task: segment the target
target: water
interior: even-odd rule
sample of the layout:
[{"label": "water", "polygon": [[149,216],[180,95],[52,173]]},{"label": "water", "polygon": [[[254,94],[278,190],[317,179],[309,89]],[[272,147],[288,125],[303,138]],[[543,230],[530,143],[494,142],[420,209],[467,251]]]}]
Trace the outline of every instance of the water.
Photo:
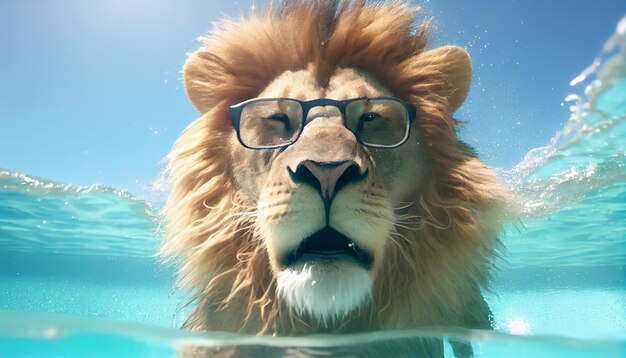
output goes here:
[{"label": "water", "polygon": [[[397,332],[375,332],[357,335],[280,338],[241,336],[225,333],[200,334],[176,330],[186,313],[178,307],[182,293],[171,291],[175,280],[173,270],[157,262],[153,256],[159,241],[158,220],[151,205],[123,191],[100,186],[76,187],[0,169],[0,356],[174,356],[177,348],[191,346],[220,347],[246,346],[258,353],[294,352],[295,346],[305,353],[331,347],[349,347],[369,342],[410,337],[440,337],[471,341],[478,357],[524,356],[585,357],[622,357],[626,353],[626,17],[593,64],[572,82],[575,93],[565,101],[571,108],[571,117],[547,146],[532,150],[515,168],[500,171],[500,176],[513,187],[519,199],[520,222],[506,228],[503,236],[508,252],[487,299],[494,312],[496,331],[490,332],[443,327]],[[448,346],[445,355],[452,356]]]}]

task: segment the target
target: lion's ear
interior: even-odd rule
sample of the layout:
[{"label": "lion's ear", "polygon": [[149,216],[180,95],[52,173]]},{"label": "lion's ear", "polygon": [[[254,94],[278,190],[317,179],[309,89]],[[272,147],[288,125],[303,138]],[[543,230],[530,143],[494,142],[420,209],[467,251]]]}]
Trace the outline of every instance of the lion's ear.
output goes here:
[{"label": "lion's ear", "polygon": [[468,94],[470,86],[472,74],[472,69],[469,55],[465,49],[455,46],[445,46],[425,52],[420,55],[420,60],[437,69],[445,78],[448,87],[446,93],[449,97],[449,102],[453,112],[459,108],[463,103]]},{"label": "lion's ear", "polygon": [[210,109],[212,104],[212,97],[211,93],[206,93],[211,87],[209,82],[211,77],[207,78],[210,74],[211,67],[209,63],[202,58],[203,56],[202,50],[198,50],[188,56],[188,58],[183,67],[183,77],[186,91],[188,97],[192,103],[200,113],[204,113]]}]

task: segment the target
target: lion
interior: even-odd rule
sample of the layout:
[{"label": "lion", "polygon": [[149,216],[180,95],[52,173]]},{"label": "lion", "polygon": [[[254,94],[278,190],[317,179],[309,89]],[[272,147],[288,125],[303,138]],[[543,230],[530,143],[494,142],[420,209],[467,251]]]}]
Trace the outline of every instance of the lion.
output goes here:
[{"label": "lion", "polygon": [[[186,92],[201,116],[183,131],[168,157],[166,175],[172,186],[164,211],[167,232],[159,254],[180,261],[180,286],[192,291],[195,309],[182,327],[198,331],[226,331],[263,335],[300,335],[322,333],[346,333],[449,325],[491,330],[491,313],[480,291],[487,288],[501,244],[497,236],[503,225],[507,190],[472,148],[457,138],[458,121],[452,117],[468,95],[472,73],[469,54],[460,47],[448,46],[428,49],[428,24],[413,25],[418,9],[396,1],[370,4],[365,1],[283,1],[262,13],[219,22],[197,50],[189,55],[183,70]],[[471,355],[471,346],[455,344],[457,355]],[[441,342],[427,352],[441,356]]]}]

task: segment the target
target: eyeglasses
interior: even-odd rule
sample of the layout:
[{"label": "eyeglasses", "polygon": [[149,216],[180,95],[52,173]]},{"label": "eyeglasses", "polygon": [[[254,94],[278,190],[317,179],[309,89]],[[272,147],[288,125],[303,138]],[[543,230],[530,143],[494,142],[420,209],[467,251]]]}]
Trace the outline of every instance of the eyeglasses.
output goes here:
[{"label": "eyeglasses", "polygon": [[392,97],[368,98],[364,97],[340,101],[322,98],[308,101],[304,101],[288,98],[259,98],[248,100],[230,107],[230,116],[239,140],[243,146],[252,149],[271,149],[289,146],[297,141],[307,123],[307,115],[312,108],[330,106],[336,107],[341,113],[344,126],[355,134],[358,141],[365,146],[380,148],[394,148],[400,146],[408,139],[410,127],[416,116],[416,108]]}]

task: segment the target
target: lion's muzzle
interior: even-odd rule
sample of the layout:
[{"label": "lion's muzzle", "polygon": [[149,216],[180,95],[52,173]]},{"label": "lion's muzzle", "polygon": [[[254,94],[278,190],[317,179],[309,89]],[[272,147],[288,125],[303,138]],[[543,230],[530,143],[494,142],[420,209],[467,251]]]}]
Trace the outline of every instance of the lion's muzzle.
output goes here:
[{"label": "lion's muzzle", "polygon": [[369,152],[359,144],[354,134],[343,125],[341,116],[327,116],[314,119],[306,125],[299,139],[277,155],[271,166],[266,184],[260,192],[257,226],[266,246],[270,262],[277,278],[277,291],[284,302],[297,312],[320,321],[330,321],[344,316],[368,303],[371,299],[373,282],[381,262],[388,237],[393,230],[393,210],[377,177],[377,172]]}]

